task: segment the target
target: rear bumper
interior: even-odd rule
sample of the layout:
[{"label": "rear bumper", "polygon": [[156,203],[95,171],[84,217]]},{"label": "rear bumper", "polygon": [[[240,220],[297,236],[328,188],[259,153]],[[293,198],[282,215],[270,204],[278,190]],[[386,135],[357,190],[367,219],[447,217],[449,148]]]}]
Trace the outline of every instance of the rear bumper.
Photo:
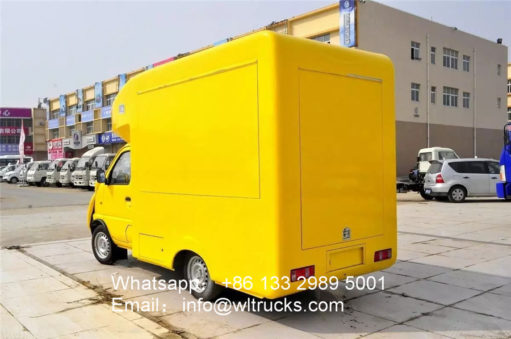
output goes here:
[{"label": "rear bumper", "polygon": [[447,196],[450,187],[446,184],[426,184],[425,183],[424,188],[425,193],[431,196]]}]

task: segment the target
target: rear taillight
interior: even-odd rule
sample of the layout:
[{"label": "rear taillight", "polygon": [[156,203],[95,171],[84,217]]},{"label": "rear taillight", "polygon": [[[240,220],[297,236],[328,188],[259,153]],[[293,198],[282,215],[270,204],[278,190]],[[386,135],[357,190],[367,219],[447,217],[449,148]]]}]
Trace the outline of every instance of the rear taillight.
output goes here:
[{"label": "rear taillight", "polygon": [[301,268],[291,270],[290,278],[292,283],[293,282],[297,281],[302,277],[306,279],[315,275],[315,265],[309,266]]},{"label": "rear taillight", "polygon": [[374,255],[374,262],[378,262],[384,260],[386,260],[392,258],[392,249],[383,249],[385,250],[380,250],[375,252]]},{"label": "rear taillight", "polygon": [[438,174],[436,177],[436,183],[445,183],[443,178],[441,174]]}]

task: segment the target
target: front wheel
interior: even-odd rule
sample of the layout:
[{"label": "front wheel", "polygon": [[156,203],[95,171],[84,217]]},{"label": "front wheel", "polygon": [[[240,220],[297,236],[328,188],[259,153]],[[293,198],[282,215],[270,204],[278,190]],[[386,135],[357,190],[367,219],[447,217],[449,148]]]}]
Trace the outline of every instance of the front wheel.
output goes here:
[{"label": "front wheel", "polygon": [[114,244],[111,238],[107,228],[103,225],[98,225],[94,230],[92,237],[92,247],[93,253],[96,259],[102,264],[111,265],[117,260],[127,258],[127,250],[120,248]]},{"label": "front wheel", "polygon": [[454,186],[449,190],[448,197],[449,201],[452,202],[459,203],[464,201],[466,197],[467,193],[465,189],[461,186]]},{"label": "front wheel", "polygon": [[191,292],[194,297],[198,299],[202,298],[205,301],[212,300],[218,296],[222,290],[222,287],[214,283],[211,279],[206,263],[200,256],[193,254],[187,260],[184,270],[185,277],[191,286]]},{"label": "front wheel", "polygon": [[430,195],[425,193],[424,189],[421,189],[419,192],[421,196],[424,200],[432,200],[433,198],[434,197]]},{"label": "front wheel", "polygon": [[18,182],[18,178],[14,177],[10,179],[10,183],[15,184]]}]

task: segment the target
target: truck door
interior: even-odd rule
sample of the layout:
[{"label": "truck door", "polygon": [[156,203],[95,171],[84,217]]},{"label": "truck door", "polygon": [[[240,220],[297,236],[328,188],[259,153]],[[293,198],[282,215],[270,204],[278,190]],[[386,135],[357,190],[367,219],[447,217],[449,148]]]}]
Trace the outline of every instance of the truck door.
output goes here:
[{"label": "truck door", "polygon": [[104,218],[111,236],[115,240],[123,242],[127,242],[126,235],[126,229],[130,226],[132,221],[131,194],[132,190],[131,179],[131,172],[130,151],[126,151],[119,156],[108,176],[107,183],[103,189],[102,202],[104,214]]}]

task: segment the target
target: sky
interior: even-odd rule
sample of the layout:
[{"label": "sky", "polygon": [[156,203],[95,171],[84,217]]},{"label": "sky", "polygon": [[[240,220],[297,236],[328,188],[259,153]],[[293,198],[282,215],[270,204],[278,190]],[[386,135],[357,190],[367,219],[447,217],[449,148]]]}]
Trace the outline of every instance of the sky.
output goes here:
[{"label": "sky", "polygon": [[[36,107],[39,98],[48,97],[53,98],[63,94],[173,56],[211,44],[217,41],[253,30],[265,25],[334,3],[334,1],[113,1],[0,1],[0,107]],[[500,37],[505,45],[511,45],[511,28],[509,24],[511,9],[511,0],[458,0],[454,1],[434,0],[377,0],[385,4],[493,41]]]}]

